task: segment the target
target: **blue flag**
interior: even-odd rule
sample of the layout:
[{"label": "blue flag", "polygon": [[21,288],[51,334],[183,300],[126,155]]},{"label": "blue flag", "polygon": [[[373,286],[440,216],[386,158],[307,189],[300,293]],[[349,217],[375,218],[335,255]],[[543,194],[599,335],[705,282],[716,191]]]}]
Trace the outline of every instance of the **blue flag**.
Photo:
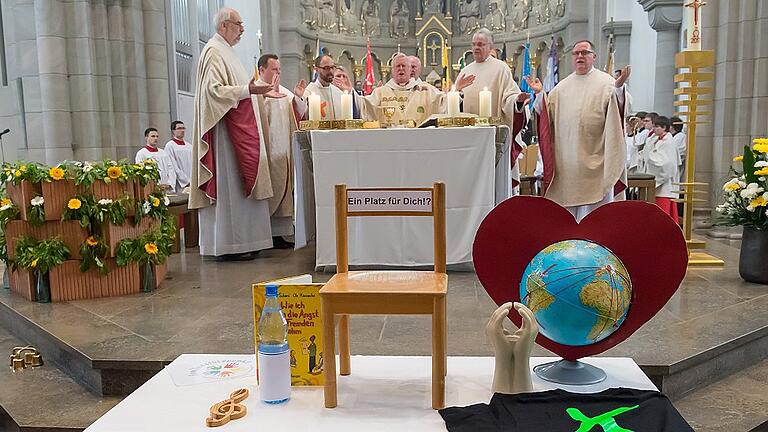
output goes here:
[{"label": "blue flag", "polygon": [[531,96],[531,101],[529,106],[532,110],[533,108],[534,95],[532,90],[525,79],[525,77],[531,77],[530,53],[529,49],[530,47],[530,43],[526,42],[524,53],[523,69],[520,82],[520,87],[522,92],[529,93]]},{"label": "blue flag", "polygon": [[548,59],[547,64],[547,75],[543,83],[544,89],[548,94],[552,90],[559,81],[559,65],[557,53],[557,47],[555,43],[554,38],[552,38]]}]

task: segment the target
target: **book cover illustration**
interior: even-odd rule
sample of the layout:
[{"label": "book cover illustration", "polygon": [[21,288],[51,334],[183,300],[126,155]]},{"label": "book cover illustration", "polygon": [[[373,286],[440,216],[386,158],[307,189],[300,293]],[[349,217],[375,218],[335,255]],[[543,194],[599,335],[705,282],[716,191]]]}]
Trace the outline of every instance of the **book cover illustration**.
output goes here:
[{"label": "book cover illustration", "polygon": [[291,380],[293,386],[319,386],[324,385],[323,365],[323,353],[320,289],[323,285],[319,283],[311,283],[311,275],[304,275],[299,277],[261,283],[253,285],[254,320],[254,335],[255,351],[258,352],[258,323],[265,300],[265,285],[274,283],[278,285],[278,297],[288,324],[288,340],[290,352]]}]

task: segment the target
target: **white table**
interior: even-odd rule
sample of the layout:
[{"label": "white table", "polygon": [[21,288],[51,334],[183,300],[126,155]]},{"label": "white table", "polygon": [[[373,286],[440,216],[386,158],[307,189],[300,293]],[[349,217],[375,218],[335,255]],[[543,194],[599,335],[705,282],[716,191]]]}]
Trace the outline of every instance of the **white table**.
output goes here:
[{"label": "white table", "polygon": [[[296,245],[301,248],[316,233],[316,267],[335,265],[334,184],[345,183],[350,187],[429,187],[436,181],[446,182],[447,210],[447,264],[471,263],[471,248],[476,230],[484,217],[495,205],[510,196],[509,137],[503,133],[505,144],[497,146],[497,130],[493,127],[462,128],[445,128],[336,131],[314,131],[310,132],[311,160],[294,139],[296,199]],[[350,218],[349,223],[349,265],[421,266],[433,264],[432,220],[427,218]],[[307,199],[309,188],[313,188],[314,202]]]},{"label": "white table", "polygon": [[[290,402],[276,406],[260,403],[254,374],[222,381],[176,387],[170,373],[184,373],[193,364],[203,364],[210,361],[237,358],[250,359],[254,356],[184,354],[156,375],[89,427],[86,432],[212,431],[203,425],[210,406],[226,398],[237,388],[248,388],[252,394],[243,403],[249,411],[245,417],[231,422],[218,430],[227,431],[288,430],[337,431],[445,431],[444,422],[437,412],[431,409],[431,357],[402,357],[352,356],[352,375],[338,378],[338,408],[324,409],[322,387],[293,388]],[[449,357],[446,381],[446,406],[461,406],[490,401],[494,361],[489,357]],[[600,384],[580,387],[556,386],[572,392],[592,393],[615,387],[657,390],[632,359],[596,357],[582,360],[606,371],[608,378]],[[535,389],[540,391],[556,388],[554,384],[540,380],[534,375],[533,382]],[[530,366],[552,361],[556,358],[533,357]]]}]

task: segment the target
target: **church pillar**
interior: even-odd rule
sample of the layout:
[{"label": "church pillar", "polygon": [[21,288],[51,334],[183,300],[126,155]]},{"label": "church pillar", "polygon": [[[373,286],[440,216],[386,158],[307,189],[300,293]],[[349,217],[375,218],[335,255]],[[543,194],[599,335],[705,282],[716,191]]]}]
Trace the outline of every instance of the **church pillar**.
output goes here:
[{"label": "church pillar", "polygon": [[669,114],[675,111],[673,105],[674,99],[673,91],[675,86],[673,79],[676,72],[674,65],[674,55],[679,51],[680,43],[680,28],[682,21],[684,0],[637,0],[648,14],[649,23],[657,33],[656,55],[655,62],[654,111],[663,114]]},{"label": "church pillar", "polygon": [[[609,35],[613,32],[614,38],[615,51],[614,62],[614,69],[618,69],[630,64],[630,40],[632,28],[632,21],[626,20],[628,21],[615,21],[605,23],[602,27],[602,33],[605,40],[607,41]],[[613,73],[613,71],[608,71],[609,73]]]}]

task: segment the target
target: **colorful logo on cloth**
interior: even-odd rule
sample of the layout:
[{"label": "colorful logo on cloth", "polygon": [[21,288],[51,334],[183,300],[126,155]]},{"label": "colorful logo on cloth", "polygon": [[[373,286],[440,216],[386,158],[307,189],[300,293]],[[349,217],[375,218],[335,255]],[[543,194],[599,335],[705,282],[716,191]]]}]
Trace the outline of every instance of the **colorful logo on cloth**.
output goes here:
[{"label": "colorful logo on cloth", "polygon": [[214,380],[243,377],[249,374],[253,375],[254,365],[253,361],[247,360],[240,360],[226,359],[224,360],[218,360],[207,362],[195,367],[188,369],[188,377],[197,377],[209,380]]},{"label": "colorful logo on cloth", "polygon": [[321,104],[321,118],[326,118],[327,113],[326,110],[328,103],[327,101],[322,101]]},{"label": "colorful logo on cloth", "polygon": [[241,370],[240,365],[236,362],[228,362],[224,364],[218,364],[208,365],[206,370],[202,372],[204,375],[221,378],[231,377],[237,374]]},{"label": "colorful logo on cloth", "polygon": [[600,426],[604,432],[634,432],[633,430],[620,427],[616,422],[615,417],[628,411],[630,411],[639,407],[639,405],[635,405],[630,407],[621,407],[591,418],[582,413],[578,408],[567,408],[566,411],[573,420],[580,422],[580,427],[574,432],[589,432],[596,426]]}]

